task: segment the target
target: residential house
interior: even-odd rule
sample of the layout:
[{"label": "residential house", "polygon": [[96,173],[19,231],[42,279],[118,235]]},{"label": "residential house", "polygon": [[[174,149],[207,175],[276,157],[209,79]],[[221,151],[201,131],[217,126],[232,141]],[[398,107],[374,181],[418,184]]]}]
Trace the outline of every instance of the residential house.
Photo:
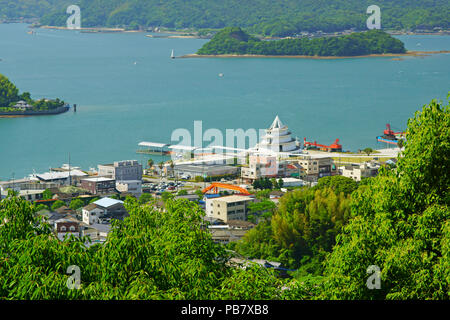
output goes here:
[{"label": "residential house", "polygon": [[82,208],[82,219],[85,224],[90,225],[96,223],[98,223],[100,218],[101,217],[105,214],[105,210],[101,207],[95,204],[96,203],[92,203]]},{"label": "residential house", "polygon": [[372,162],[368,162],[361,164],[352,164],[339,167],[339,171],[343,176],[351,178],[356,181],[360,181],[364,178],[373,177],[377,175],[380,168],[381,167],[379,163],[374,161],[370,161]]},{"label": "residential house", "polygon": [[64,218],[63,219],[59,219],[54,222],[54,229],[57,236],[59,240],[64,240],[65,237],[72,235],[76,237],[80,237],[81,233],[80,223],[77,220]]},{"label": "residential house", "polygon": [[119,200],[108,198],[103,198],[86,206],[82,210],[82,216],[83,222],[89,225],[98,224],[107,224],[111,222],[111,219],[116,219],[123,220],[128,214],[123,204],[124,202]]}]

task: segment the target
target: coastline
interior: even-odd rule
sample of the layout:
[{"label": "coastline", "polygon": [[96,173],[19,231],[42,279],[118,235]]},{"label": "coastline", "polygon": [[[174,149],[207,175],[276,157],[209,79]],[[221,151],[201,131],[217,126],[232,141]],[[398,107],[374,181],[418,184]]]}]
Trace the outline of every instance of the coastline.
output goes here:
[{"label": "coastline", "polygon": [[[119,28],[97,27],[90,27],[75,29],[70,29],[66,27],[60,26],[48,26],[45,25],[37,27],[43,29],[62,30],[75,31],[79,31],[83,33],[147,33],[152,32],[147,30],[127,30],[124,28]],[[185,32],[177,31],[161,31],[161,36],[157,35],[146,35],[146,37],[155,38],[172,38],[177,39],[181,38],[190,39],[202,39],[201,37],[194,35],[189,34]]]},{"label": "coastline", "polygon": [[157,38],[174,39],[201,39],[200,37],[191,35],[146,35],[146,37],[153,38]]},{"label": "coastline", "polygon": [[[88,32],[118,32],[131,33],[136,32],[143,33],[147,33],[152,32],[147,30],[127,30],[123,28],[97,27],[87,27],[83,28],[77,29],[76,30]],[[187,38],[198,38],[202,39],[205,38],[195,35],[196,30],[187,31],[185,30],[177,30],[173,31],[165,30],[161,30],[157,33],[165,34],[169,34],[169,36],[160,36],[163,37],[176,38],[180,37]],[[391,30],[386,30],[387,33],[391,35],[432,35],[441,36],[450,35],[450,30],[445,30],[433,32],[429,31],[429,32],[400,31]],[[55,26],[44,25],[40,26],[36,26],[31,28],[55,29],[60,30],[75,30],[62,26]],[[264,39],[269,40],[277,40],[291,38],[289,37],[264,37]],[[335,33],[331,33],[329,34],[324,34],[324,36],[335,36]],[[152,37],[151,35],[148,36]]]},{"label": "coastline", "polygon": [[372,58],[389,57],[393,58],[404,57],[423,57],[428,56],[432,54],[441,54],[450,53],[450,50],[442,50],[440,51],[409,51],[406,53],[401,53],[397,54],[393,53],[385,54],[375,54],[356,56],[318,56],[296,55],[267,55],[235,54],[204,55],[191,54],[180,56],[175,58],[280,58],[303,59],[307,59],[328,60],[339,59],[362,58]]},{"label": "coastline", "polygon": [[64,113],[69,111],[70,109],[70,105],[65,105],[51,110],[33,111],[22,111],[4,112],[0,112],[0,118],[8,118],[25,117],[32,116],[51,115],[55,115]]},{"label": "coastline", "polygon": [[[126,30],[122,28],[84,28],[74,29],[70,29],[66,27],[56,26],[39,26],[39,28],[44,29],[63,30],[73,30],[83,32],[108,32],[106,33],[113,32],[131,32]],[[133,32],[137,32],[135,31],[133,30]]]}]

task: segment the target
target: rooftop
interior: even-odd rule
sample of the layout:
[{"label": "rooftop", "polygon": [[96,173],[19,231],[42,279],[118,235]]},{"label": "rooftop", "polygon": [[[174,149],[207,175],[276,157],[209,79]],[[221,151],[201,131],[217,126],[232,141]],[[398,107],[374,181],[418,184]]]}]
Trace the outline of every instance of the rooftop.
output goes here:
[{"label": "rooftop", "polygon": [[94,177],[90,178],[86,178],[82,180],[86,181],[95,182],[100,182],[113,181],[115,180],[111,178],[101,177]]},{"label": "rooftop", "polygon": [[269,130],[274,129],[278,129],[285,128],[286,126],[282,124],[282,123],[279,118],[278,115],[277,115],[269,129]]},{"label": "rooftop", "polygon": [[248,197],[250,196],[230,195],[232,196],[228,196],[220,197],[216,199],[213,200],[218,201],[229,203],[244,201],[253,201],[253,198]]},{"label": "rooftop", "polygon": [[70,171],[58,172],[48,172],[41,174],[36,174],[36,178],[37,177],[42,180],[49,180],[66,179],[70,176],[87,176],[87,174],[80,170],[72,170],[69,172]]},{"label": "rooftop", "polygon": [[98,207],[95,203],[91,203],[86,206],[82,208],[85,210],[90,211]]},{"label": "rooftop", "polygon": [[94,204],[95,204],[104,208],[108,208],[119,203],[125,203],[122,201],[106,197],[104,198],[103,198],[94,202]]},{"label": "rooftop", "polygon": [[151,142],[147,142],[143,141],[138,144],[140,146],[152,147],[161,148],[168,146],[168,144],[160,143]]},{"label": "rooftop", "polygon": [[227,165],[219,164],[214,164],[210,165],[202,164],[196,165],[198,164],[175,164],[175,168],[173,169],[180,170],[190,171],[188,170],[195,171],[203,171],[207,172],[207,171],[216,169],[221,168],[235,168],[235,167]]}]

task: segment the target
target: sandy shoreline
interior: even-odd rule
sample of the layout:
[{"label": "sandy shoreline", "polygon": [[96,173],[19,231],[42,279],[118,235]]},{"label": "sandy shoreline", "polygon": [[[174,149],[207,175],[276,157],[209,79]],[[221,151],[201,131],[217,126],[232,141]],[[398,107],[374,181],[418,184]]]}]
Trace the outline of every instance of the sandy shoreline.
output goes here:
[{"label": "sandy shoreline", "polygon": [[97,33],[106,32],[139,32],[141,31],[131,30],[126,30],[122,28],[86,28],[74,29],[70,29],[66,27],[50,26],[41,26],[38,28],[47,29],[66,30],[74,31],[89,32],[99,32]]},{"label": "sandy shoreline", "polygon": [[323,60],[338,59],[360,58],[389,57],[395,58],[402,57],[424,57],[429,55],[434,54],[450,53],[450,50],[442,50],[440,51],[410,51],[406,53],[402,54],[374,54],[358,56],[317,56],[295,55],[248,55],[250,54],[242,55],[232,54],[210,55],[206,55],[190,54],[181,56],[175,58],[283,58],[306,59],[325,59]]}]

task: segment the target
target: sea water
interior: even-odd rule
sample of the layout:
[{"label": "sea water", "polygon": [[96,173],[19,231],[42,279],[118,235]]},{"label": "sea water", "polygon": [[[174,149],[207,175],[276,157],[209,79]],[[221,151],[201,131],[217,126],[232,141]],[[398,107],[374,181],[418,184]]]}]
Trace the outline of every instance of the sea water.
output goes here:
[{"label": "sea water", "polygon": [[[202,121],[203,131],[215,127],[225,133],[226,129],[261,129],[269,127],[276,115],[288,126],[294,138],[328,144],[338,138],[344,149],[354,151],[368,147],[377,148],[376,136],[381,134],[388,122],[398,131],[406,128],[407,120],[432,99],[445,100],[450,87],[450,54],[442,54],[419,58],[407,57],[397,61],[390,58],[359,58],[328,60],[271,58],[210,58],[170,59],[172,48],[177,56],[196,52],[207,40],[199,39],[148,38],[144,33],[83,33],[76,31],[37,29],[35,34],[27,34],[28,28],[26,24],[2,24],[0,30],[0,72],[14,82],[21,92],[29,91],[33,98],[59,98],[71,104],[77,104],[77,113],[71,111],[60,115],[17,118],[0,118],[0,180],[23,177],[35,171],[41,172],[68,162],[70,153],[71,164],[87,169],[98,164],[134,158],[145,164],[149,156],[136,153],[138,142],[145,141],[170,143],[173,130],[184,128],[193,133],[195,120]],[[450,50],[450,36],[398,36],[409,50]]]}]

